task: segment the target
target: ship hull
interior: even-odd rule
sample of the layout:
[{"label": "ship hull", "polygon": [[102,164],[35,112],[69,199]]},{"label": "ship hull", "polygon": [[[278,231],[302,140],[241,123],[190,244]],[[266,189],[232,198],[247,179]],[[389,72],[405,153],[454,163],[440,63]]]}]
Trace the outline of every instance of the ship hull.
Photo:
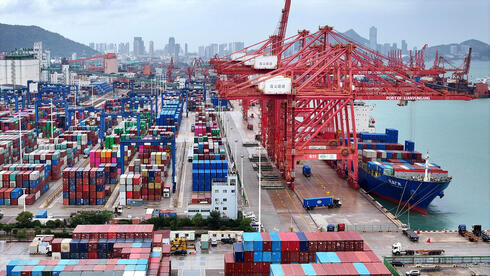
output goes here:
[{"label": "ship hull", "polygon": [[410,180],[384,175],[376,177],[370,174],[363,169],[359,167],[359,178],[358,183],[364,190],[379,197],[400,205],[400,210],[403,206],[405,208],[411,208],[410,210],[426,215],[429,204],[435,199],[435,197],[443,195],[443,191],[448,187],[450,181],[444,182],[425,182]]}]

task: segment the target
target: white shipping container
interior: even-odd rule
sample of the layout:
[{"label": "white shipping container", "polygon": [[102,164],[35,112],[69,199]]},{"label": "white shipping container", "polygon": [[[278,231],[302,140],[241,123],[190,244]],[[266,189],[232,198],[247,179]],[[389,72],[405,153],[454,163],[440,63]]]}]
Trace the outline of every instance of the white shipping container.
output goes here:
[{"label": "white shipping container", "polygon": [[70,245],[71,239],[63,239],[61,243],[61,252],[70,252]]},{"label": "white shipping container", "polygon": [[55,260],[60,260],[61,258],[61,252],[52,252],[52,259]]},{"label": "white shipping container", "polygon": [[261,56],[256,56],[254,66],[253,64],[254,69],[277,69],[278,61],[278,57],[276,56]]},{"label": "white shipping container", "polygon": [[38,252],[38,246],[39,246],[38,242],[31,242],[29,245],[29,254],[37,254]]},{"label": "white shipping container", "polygon": [[125,270],[123,276],[135,276],[135,271],[130,271],[126,270],[126,272]]},{"label": "white shipping container", "polygon": [[264,92],[264,94],[291,94],[292,86],[292,81],[290,78],[281,76],[276,76],[269,79],[259,82],[258,87],[258,88]]}]

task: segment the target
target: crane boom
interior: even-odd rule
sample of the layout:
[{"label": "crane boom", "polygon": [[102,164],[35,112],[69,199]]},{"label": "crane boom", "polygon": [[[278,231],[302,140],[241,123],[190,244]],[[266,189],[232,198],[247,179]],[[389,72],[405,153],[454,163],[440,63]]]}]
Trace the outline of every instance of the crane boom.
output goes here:
[{"label": "crane boom", "polygon": [[291,2],[291,0],[285,0],[285,4],[283,10],[282,8],[281,20],[280,20],[278,28],[275,34],[271,36],[272,46],[272,54],[277,55],[281,52],[283,46],[283,42],[285,37],[287,26],[290,8]]},{"label": "crane boom", "polygon": [[71,63],[83,61],[95,59],[102,58],[106,59],[110,58],[114,58],[117,56],[113,53],[109,53],[105,55],[103,55],[90,57],[78,59],[73,60],[69,60],[66,62]]},{"label": "crane boom", "polygon": [[282,11],[281,19],[278,31],[278,37],[280,41],[284,40],[286,32],[289,14],[291,2],[291,0],[285,0],[285,5],[283,10]]}]

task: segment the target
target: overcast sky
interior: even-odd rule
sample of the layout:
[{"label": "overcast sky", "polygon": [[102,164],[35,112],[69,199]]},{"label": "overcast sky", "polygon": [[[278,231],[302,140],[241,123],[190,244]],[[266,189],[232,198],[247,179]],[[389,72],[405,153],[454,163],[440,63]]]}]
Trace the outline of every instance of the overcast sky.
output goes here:
[{"label": "overcast sky", "polygon": [[[0,22],[9,24],[36,25],[82,43],[97,42],[132,42],[134,36],[142,36],[147,48],[148,40],[154,40],[156,49],[162,48],[168,41],[168,36],[174,36],[177,43],[189,42],[189,51],[196,51],[198,46],[216,42],[244,41],[247,45],[263,40],[274,32],[278,24],[284,0],[0,0]],[[430,45],[458,42],[473,38],[490,43],[490,0],[292,0],[292,4],[288,27],[288,35],[296,33],[300,28],[315,31],[322,25],[329,25],[342,32],[352,28],[368,39],[370,26],[378,27],[378,43],[389,42],[397,42],[399,47],[402,39],[406,40],[410,48],[428,43]]]}]

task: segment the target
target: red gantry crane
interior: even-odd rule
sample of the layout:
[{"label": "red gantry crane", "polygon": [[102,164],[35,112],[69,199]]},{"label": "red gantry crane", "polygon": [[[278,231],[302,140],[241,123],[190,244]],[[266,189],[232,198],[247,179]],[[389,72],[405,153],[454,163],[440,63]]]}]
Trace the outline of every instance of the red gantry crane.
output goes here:
[{"label": "red gantry crane", "polygon": [[216,84],[220,97],[247,103],[251,100],[260,102],[261,110],[261,140],[270,158],[282,173],[290,188],[294,190],[295,171],[297,161],[311,159],[320,160],[337,161],[337,174],[346,178],[352,187],[358,188],[357,180],[358,170],[357,134],[355,126],[354,100],[394,100],[398,101],[431,100],[471,100],[470,96],[459,93],[433,89],[410,78],[410,68],[367,48],[336,32],[329,26],[324,26],[314,33],[304,30],[288,38],[280,40],[270,38],[224,57],[212,59],[210,63],[219,75]]},{"label": "red gantry crane", "polygon": [[173,80],[172,76],[172,72],[174,68],[174,64],[173,57],[171,57],[170,64],[168,65],[166,75],[167,73],[167,82],[172,82]]},{"label": "red gantry crane", "polygon": [[73,63],[91,61],[97,59],[103,59],[103,66],[99,66],[87,63],[83,65],[85,65],[83,69],[85,70],[94,71],[101,71],[107,73],[112,73],[108,71],[114,71],[114,68],[110,68],[115,66],[115,69],[117,69],[117,57],[115,53],[108,53],[104,55],[103,55],[84,58],[72,60],[68,60],[67,63]]}]

